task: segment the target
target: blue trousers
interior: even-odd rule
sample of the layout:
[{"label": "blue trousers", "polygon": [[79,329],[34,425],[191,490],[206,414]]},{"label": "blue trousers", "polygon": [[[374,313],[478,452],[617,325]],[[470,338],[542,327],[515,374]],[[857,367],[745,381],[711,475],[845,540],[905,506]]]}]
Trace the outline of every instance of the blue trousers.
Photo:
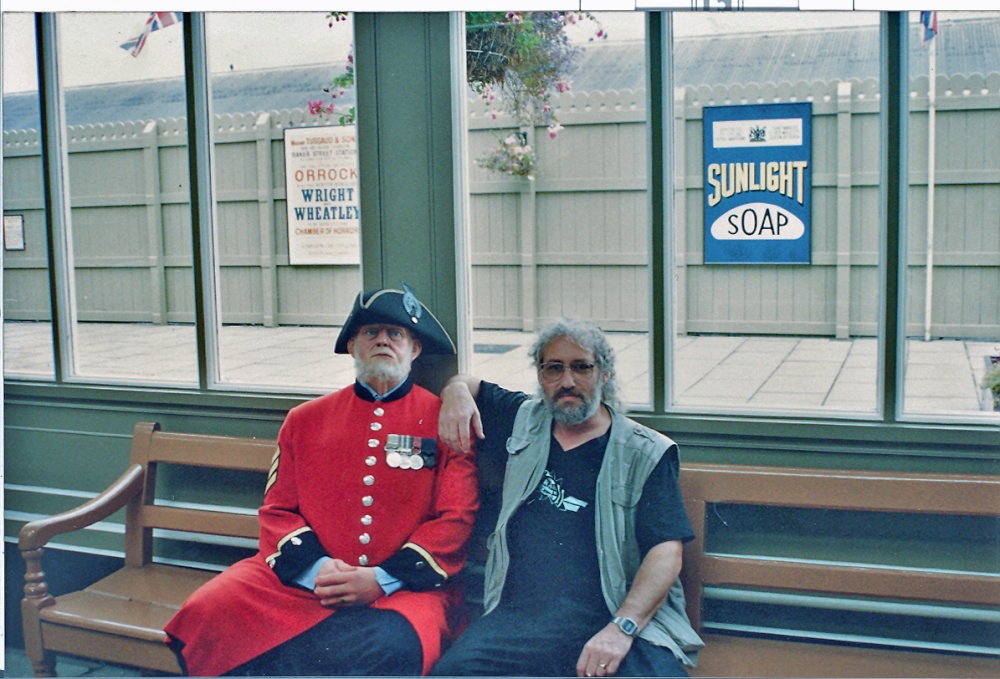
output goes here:
[{"label": "blue trousers", "polygon": [[267,676],[271,677],[306,676],[419,676],[422,670],[423,652],[417,633],[406,619],[397,612],[360,606],[344,608],[305,632],[229,672],[227,676]]},{"label": "blue trousers", "polygon": [[[577,661],[585,643],[609,622],[603,615],[592,621],[560,620],[558,614],[535,615],[501,605],[471,625],[445,653],[431,673],[436,676],[532,676],[575,677]],[[616,674],[622,677],[687,677],[686,670],[669,649],[656,646],[638,637]]]}]

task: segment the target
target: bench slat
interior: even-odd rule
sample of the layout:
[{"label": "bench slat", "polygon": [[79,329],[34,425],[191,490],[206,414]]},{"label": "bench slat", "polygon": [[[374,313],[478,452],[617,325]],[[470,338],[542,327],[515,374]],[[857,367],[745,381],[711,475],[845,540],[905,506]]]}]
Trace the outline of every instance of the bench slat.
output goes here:
[{"label": "bench slat", "polygon": [[148,506],[143,509],[145,527],[162,529],[255,539],[259,538],[259,523],[256,515],[245,515],[206,510],[157,506]]},{"label": "bench slat", "polygon": [[175,655],[166,644],[159,640],[152,642],[119,635],[52,624],[42,622],[42,628],[48,650],[93,658],[120,665],[130,666],[143,669],[142,676],[157,676],[147,671],[178,675],[182,673]]},{"label": "bench slat", "polygon": [[89,592],[123,598],[157,602],[167,606],[174,606],[178,608],[193,591],[217,574],[211,571],[196,570],[191,568],[154,564],[141,567],[127,566],[86,588]]},{"label": "bench slat", "polygon": [[798,469],[778,470],[726,465],[701,466],[683,464],[680,478],[685,498],[709,502],[866,511],[927,513],[994,516],[1000,506],[1000,477],[929,474],[917,476],[901,473]]},{"label": "bench slat", "polygon": [[119,635],[140,640],[154,642],[165,642],[166,638],[163,628],[180,607],[144,601],[133,600],[102,593],[83,590],[58,597],[58,604],[41,609],[40,616],[42,622]]},{"label": "bench slat", "polygon": [[744,586],[814,592],[844,595],[886,597],[922,601],[950,602],[974,605],[1000,606],[1000,577],[986,575],[914,571],[892,568],[800,563],[751,558],[707,555],[701,557],[698,566],[698,577],[703,584]]},{"label": "bench slat", "polygon": [[695,677],[768,677],[779,678],[802,677],[905,677],[919,678],[962,677],[994,679],[1000,675],[1000,659],[926,652],[854,647],[839,645],[710,634],[703,634],[707,646],[700,653],[698,666],[689,672]]},{"label": "bench slat", "polygon": [[150,447],[146,453],[150,462],[207,467],[214,467],[247,471],[268,472],[276,446],[275,440],[202,435],[156,431],[153,435]]}]

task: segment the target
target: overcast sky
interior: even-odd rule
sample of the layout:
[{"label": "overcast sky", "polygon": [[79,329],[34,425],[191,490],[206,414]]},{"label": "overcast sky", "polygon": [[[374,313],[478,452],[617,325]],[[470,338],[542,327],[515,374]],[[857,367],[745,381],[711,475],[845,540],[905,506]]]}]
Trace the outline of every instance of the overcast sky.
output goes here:
[{"label": "overcast sky", "polygon": [[[208,13],[209,58],[212,71],[242,71],[344,60],[351,42],[351,32],[347,22],[328,27],[324,12],[253,12],[223,13]],[[62,70],[63,85],[69,87],[112,81],[122,81],[179,76],[183,71],[180,25],[153,32],[139,57],[133,57],[118,45],[140,34],[148,12],[63,12],[60,30],[64,46]],[[727,32],[765,33],[786,30],[812,30],[845,25],[871,25],[878,22],[877,12],[681,12],[675,13],[675,35],[679,37]],[[32,13],[3,13],[3,92],[10,92],[36,89]],[[596,12],[612,40],[633,40],[643,38],[642,12]],[[576,39],[585,40],[593,33],[593,26],[586,23],[573,32]]]}]

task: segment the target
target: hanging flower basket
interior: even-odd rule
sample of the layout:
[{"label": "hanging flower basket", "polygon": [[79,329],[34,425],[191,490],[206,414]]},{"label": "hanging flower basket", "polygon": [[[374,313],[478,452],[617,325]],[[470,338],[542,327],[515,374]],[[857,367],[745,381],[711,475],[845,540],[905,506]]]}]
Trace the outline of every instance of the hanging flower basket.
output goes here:
[{"label": "hanging flower basket", "polygon": [[[555,138],[562,127],[557,120],[551,101],[552,94],[570,91],[570,76],[583,49],[571,43],[565,31],[566,27],[585,20],[597,22],[589,12],[470,12],[466,14],[466,54],[467,80],[473,91],[481,97],[488,107],[501,107],[510,113],[520,127],[546,125],[550,137]],[[493,151],[478,159],[480,166],[508,175],[531,177],[538,155],[525,143],[517,143],[516,135],[513,143],[507,142],[511,137],[501,138]],[[340,124],[354,123],[355,110],[335,111],[334,101],[354,84],[353,54],[351,54],[345,71],[324,89],[332,101],[308,101],[308,110],[314,115],[340,115]],[[347,18],[346,12],[330,12],[327,17],[330,27]],[[606,34],[598,23],[596,38],[607,38]],[[494,120],[498,112],[494,109],[492,113]]]},{"label": "hanging flower basket", "polygon": [[513,24],[492,22],[487,24],[473,25],[467,24],[466,47],[467,79],[470,84],[478,83],[502,85],[505,81],[507,69],[516,67],[517,60],[516,49],[517,27]]},{"label": "hanging flower basket", "polygon": [[488,170],[512,176],[524,177],[530,180],[535,179],[533,174],[537,161],[537,155],[531,145],[527,144],[526,133],[514,133],[500,140],[497,147],[481,156],[477,160],[478,165]]}]

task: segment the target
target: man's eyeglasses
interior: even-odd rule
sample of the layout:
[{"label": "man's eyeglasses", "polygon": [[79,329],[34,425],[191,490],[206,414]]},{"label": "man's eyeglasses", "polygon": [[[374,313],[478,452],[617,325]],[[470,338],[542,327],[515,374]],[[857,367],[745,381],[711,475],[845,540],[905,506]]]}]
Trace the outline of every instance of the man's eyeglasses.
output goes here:
[{"label": "man's eyeglasses", "polygon": [[576,378],[590,378],[597,364],[580,361],[573,361],[567,366],[561,362],[547,362],[539,365],[538,371],[543,380],[551,382],[561,379],[567,367]]}]

